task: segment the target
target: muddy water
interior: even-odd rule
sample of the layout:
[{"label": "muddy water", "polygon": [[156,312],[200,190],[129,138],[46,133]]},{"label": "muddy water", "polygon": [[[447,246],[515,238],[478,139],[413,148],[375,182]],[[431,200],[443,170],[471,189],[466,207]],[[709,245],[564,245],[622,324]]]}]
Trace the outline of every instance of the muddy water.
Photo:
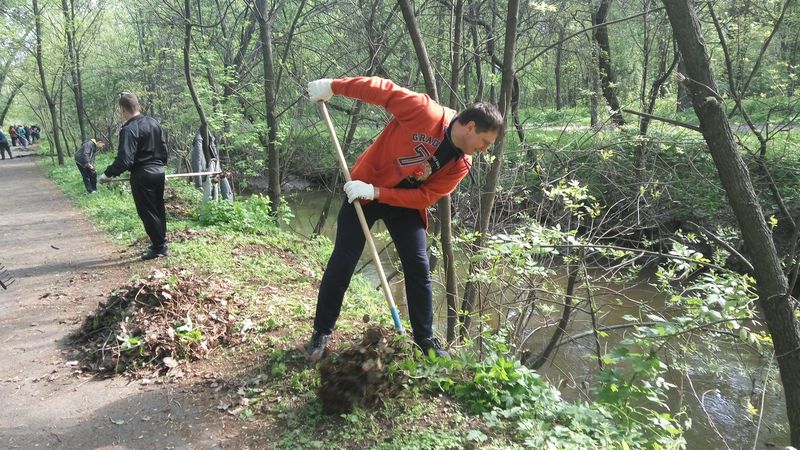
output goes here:
[{"label": "muddy water", "polygon": [[[667,381],[677,386],[671,392],[667,403],[672,411],[685,407],[693,425],[685,434],[689,449],[760,449],[786,446],[789,442],[782,390],[777,383],[777,369],[773,360],[771,370],[765,369],[771,362],[752,352],[743,352],[741,346],[735,348],[724,343],[724,338],[717,342],[709,342],[704,354],[688,362],[688,378],[675,371],[667,376]],[[551,362],[539,371],[559,387],[564,397],[571,400],[588,400],[583,393],[598,368],[597,360],[591,356],[595,353],[595,340],[589,335],[561,347]],[[647,304],[657,309],[664,305],[666,298],[643,280],[631,286],[601,285],[595,298],[602,324],[622,324],[624,314],[638,314],[638,304]],[[305,192],[286,196],[295,216],[289,227],[301,235],[310,236],[325,200],[325,192]],[[405,298],[401,275],[393,276],[395,270],[390,261],[398,261],[390,246],[382,255],[384,269],[390,280],[394,296],[403,317],[407,317]],[[435,281],[434,306],[439,333],[444,334],[446,311],[440,284]],[[591,329],[590,317],[585,313],[579,312],[574,315],[566,336],[574,336]],[[342,198],[334,200],[323,234],[334,239],[336,217]],[[550,336],[550,329],[534,335],[527,346],[534,355],[539,353]],[[385,228],[379,221],[372,229],[379,251],[387,245]],[[611,331],[602,341],[603,351],[614,346],[627,330]],[[378,278],[364,251],[362,273],[374,281],[378,290]],[[704,361],[704,356],[724,355],[722,367],[710,368]],[[748,402],[763,413],[758,426],[758,416],[748,412]],[[771,386],[761,398],[766,378]]]}]

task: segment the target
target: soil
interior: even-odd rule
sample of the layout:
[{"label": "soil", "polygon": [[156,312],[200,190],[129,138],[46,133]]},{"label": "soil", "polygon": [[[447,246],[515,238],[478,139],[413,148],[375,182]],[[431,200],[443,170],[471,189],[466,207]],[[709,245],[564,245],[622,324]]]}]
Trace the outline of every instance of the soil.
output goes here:
[{"label": "soil", "polygon": [[0,399],[0,448],[121,449],[175,448],[184,449],[243,448],[240,434],[244,424],[216,408],[219,402],[208,382],[219,375],[199,369],[195,373],[171,382],[120,376],[101,377],[81,369],[69,339],[88,315],[118,287],[127,284],[134,274],[144,275],[158,267],[159,261],[142,262],[137,259],[139,248],[124,248],[113,243],[100,231],[44,176],[33,152],[15,148],[13,159],[0,160],[0,192],[4,192],[0,217],[0,265],[5,266],[14,280],[7,290],[0,289]]}]

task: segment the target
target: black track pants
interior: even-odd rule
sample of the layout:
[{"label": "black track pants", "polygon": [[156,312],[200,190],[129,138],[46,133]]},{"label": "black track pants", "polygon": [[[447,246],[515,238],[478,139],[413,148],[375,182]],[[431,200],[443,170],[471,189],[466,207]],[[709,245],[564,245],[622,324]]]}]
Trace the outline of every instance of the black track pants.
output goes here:
[{"label": "black track pants", "polygon": [[77,165],[83,179],[84,184],[86,189],[89,193],[93,192],[97,190],[97,175],[95,170],[84,167],[80,165]]},{"label": "black track pants", "polygon": [[[409,315],[414,337],[418,342],[432,336],[432,288],[424,224],[418,210],[393,206],[375,202],[371,202],[362,206],[369,228],[379,219],[383,220],[390,234],[402,263]],[[332,332],[341,310],[343,299],[365,244],[365,239],[353,205],[345,201],[339,213],[334,249],[325,270],[319,291],[314,324],[314,329],[325,333]]]},{"label": "black track pants", "polygon": [[0,143],[0,155],[4,161],[5,157],[5,152],[7,152],[10,158],[13,158],[12,152],[10,147],[8,143]]},{"label": "black track pants", "polygon": [[130,182],[134,201],[138,214],[151,241],[151,250],[160,251],[166,247],[166,218],[164,200],[165,172],[164,166],[149,166],[135,169],[131,174]]}]

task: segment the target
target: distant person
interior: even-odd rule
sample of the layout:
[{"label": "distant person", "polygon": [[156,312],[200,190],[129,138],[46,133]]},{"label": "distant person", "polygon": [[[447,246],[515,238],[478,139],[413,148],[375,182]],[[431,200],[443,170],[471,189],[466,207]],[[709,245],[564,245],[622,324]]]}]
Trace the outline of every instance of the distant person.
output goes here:
[{"label": "distant person", "polygon": [[[192,145],[191,162],[192,172],[214,172],[218,167],[217,162],[219,155],[216,145],[216,136],[210,131],[208,132],[209,138],[209,148],[211,157],[211,161],[206,161],[203,149],[203,138],[200,127],[198,128]],[[222,198],[230,202],[234,200],[232,191],[229,180],[223,176],[219,180],[219,193]],[[197,188],[204,188],[204,184],[208,179],[208,175],[192,177]]]},{"label": "distant person", "polygon": [[141,255],[141,259],[148,260],[168,255],[168,248],[166,238],[166,218],[164,201],[165,167],[167,163],[167,153],[166,138],[159,122],[151,117],[141,114],[139,101],[136,95],[124,91],[119,97],[118,103],[125,122],[120,130],[118,152],[114,161],[97,180],[102,183],[109,183],[111,177],[116,177],[126,171],[130,171],[130,184],[135,205],[151,243],[150,248]]},{"label": "distant person", "polygon": [[9,128],[9,136],[11,139],[11,146],[17,146],[17,139],[16,126],[12,124]]},{"label": "distant person", "polygon": [[81,146],[75,153],[75,162],[81,174],[86,189],[89,194],[94,194],[97,190],[97,174],[95,168],[95,161],[97,152],[105,147],[105,142],[101,140],[90,139],[84,142]]},{"label": "distant person", "polygon": [[33,143],[38,142],[40,139],[40,129],[37,125],[33,125],[32,127],[31,125],[31,138]]},{"label": "distant person", "polygon": [[28,142],[27,138],[27,134],[23,126],[19,125],[16,130],[17,138],[19,145],[23,147],[23,149],[27,149]]},{"label": "distant person", "polygon": [[9,142],[4,133],[0,129],[0,156],[2,156],[2,160],[5,160],[5,152],[9,153],[8,154],[10,159],[14,158],[13,157],[10,146]]},{"label": "distant person", "polygon": [[[191,161],[192,171],[198,173],[210,170],[203,151],[203,144],[204,140],[200,128],[198,128],[192,145]],[[217,158],[216,138],[209,130],[209,148],[212,160]],[[202,188],[205,180],[207,176],[194,176],[193,179],[194,183],[197,188]]]}]

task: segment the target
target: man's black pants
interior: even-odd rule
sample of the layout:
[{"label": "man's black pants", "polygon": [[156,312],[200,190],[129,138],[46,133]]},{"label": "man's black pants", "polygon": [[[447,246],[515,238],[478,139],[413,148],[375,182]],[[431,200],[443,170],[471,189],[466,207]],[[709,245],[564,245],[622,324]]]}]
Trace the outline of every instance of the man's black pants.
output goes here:
[{"label": "man's black pants", "polygon": [[158,252],[166,249],[166,218],[164,200],[165,172],[164,166],[148,166],[135,169],[131,173],[130,182],[134,201],[138,214],[151,241],[151,250]]},{"label": "man's black pants", "polygon": [[95,170],[76,164],[81,174],[87,192],[91,193],[97,190],[97,175]]},{"label": "man's black pants", "polygon": [[[375,202],[371,202],[362,206],[369,228],[379,219],[383,220],[394,243],[402,264],[410,320],[415,340],[421,341],[432,336],[432,288],[424,223],[418,211],[413,209],[392,206]],[[327,334],[332,332],[341,310],[343,299],[365,244],[365,239],[353,205],[345,201],[339,213],[334,250],[329,260],[322,279],[317,302],[314,329]]]}]

